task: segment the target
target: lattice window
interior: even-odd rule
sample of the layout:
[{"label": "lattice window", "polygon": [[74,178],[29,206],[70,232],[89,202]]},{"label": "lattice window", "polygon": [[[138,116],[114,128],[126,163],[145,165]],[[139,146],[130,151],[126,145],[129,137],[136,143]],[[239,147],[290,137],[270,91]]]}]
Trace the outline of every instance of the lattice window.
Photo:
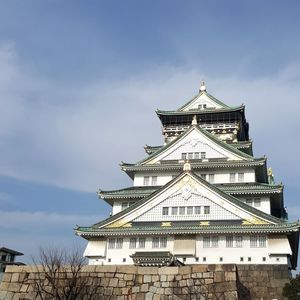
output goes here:
[{"label": "lattice window", "polygon": [[137,238],[130,238],[130,243],[129,248],[131,249],[135,249],[137,246]]},{"label": "lattice window", "polygon": [[215,179],[215,175],[213,174],[209,174],[209,180],[207,180],[211,183],[214,183]]},{"label": "lattice window", "polygon": [[238,182],[244,182],[244,173],[238,173]]},{"label": "lattice window", "polygon": [[235,181],[236,174],[234,173],[230,173],[230,181],[229,179],[230,183],[234,183],[236,180]]},{"label": "lattice window", "polygon": [[153,237],[152,242],[152,248],[166,248],[167,246],[167,237]]},{"label": "lattice window", "polygon": [[233,236],[226,236],[226,248],[233,248]]},{"label": "lattice window", "polygon": [[157,176],[152,176],[152,184],[153,186],[157,185]]},{"label": "lattice window", "polygon": [[122,249],[123,247],[123,238],[117,238],[116,241],[116,249]]},{"label": "lattice window", "polygon": [[140,237],[138,240],[138,248],[145,248],[145,238],[144,237]]},{"label": "lattice window", "polygon": [[150,177],[148,176],[144,176],[144,186],[148,186],[150,183]]},{"label": "lattice window", "polygon": [[169,207],[163,207],[162,210],[162,214],[164,215],[168,215],[169,213]]}]

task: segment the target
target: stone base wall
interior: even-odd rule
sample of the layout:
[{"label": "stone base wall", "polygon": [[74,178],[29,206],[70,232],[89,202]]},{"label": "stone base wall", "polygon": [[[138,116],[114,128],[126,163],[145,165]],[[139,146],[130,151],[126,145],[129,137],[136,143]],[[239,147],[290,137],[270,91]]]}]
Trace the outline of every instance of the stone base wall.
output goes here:
[{"label": "stone base wall", "polygon": [[[176,267],[161,267],[111,266],[85,266],[81,273],[84,277],[88,278],[87,285],[93,289],[93,299],[132,300],[197,299],[204,300],[208,299],[223,300],[236,300],[234,299],[246,300],[250,299],[257,300],[270,300],[275,299],[280,300],[284,299],[281,295],[283,286],[288,281],[289,273],[286,266],[260,265],[240,265],[224,264],[222,265],[199,265]],[[0,286],[0,300],[27,300],[40,299],[36,294],[34,288],[40,277],[41,270],[35,266],[11,266],[7,268]]]},{"label": "stone base wall", "polygon": [[248,290],[250,291],[251,299],[265,300],[269,300],[278,299],[278,300],[285,299],[282,295],[282,291],[285,284],[288,283],[291,277],[291,273],[287,265],[237,265],[237,278],[239,283]]}]

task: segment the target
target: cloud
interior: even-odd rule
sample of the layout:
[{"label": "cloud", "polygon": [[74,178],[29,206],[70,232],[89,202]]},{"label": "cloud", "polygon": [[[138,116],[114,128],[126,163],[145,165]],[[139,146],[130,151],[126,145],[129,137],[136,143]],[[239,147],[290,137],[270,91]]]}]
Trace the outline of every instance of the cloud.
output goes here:
[{"label": "cloud", "polygon": [[254,147],[258,156],[267,155],[279,180],[287,180],[294,184],[298,183],[299,177],[294,159],[298,154],[298,141],[294,138],[298,135],[300,107],[297,98],[300,74],[300,68],[298,64],[287,65],[281,72],[267,78],[261,77],[250,79],[232,71],[226,78],[204,73],[191,67],[176,67],[169,65],[156,66],[139,74],[116,74],[115,78],[101,79],[96,78],[89,82],[84,82],[80,85],[60,82],[36,74],[23,63],[13,45],[5,45],[0,48],[0,145],[1,153],[0,162],[2,175],[23,179],[43,182],[48,184],[86,191],[93,191],[100,186],[107,189],[130,185],[130,180],[120,172],[118,164],[121,160],[132,162],[140,160],[144,155],[143,148],[144,144],[161,144],[162,140],[159,121],[154,112],[156,108],[167,109],[175,109],[191,98],[197,92],[200,79],[206,79],[208,91],[224,102],[233,105],[246,104],[246,114],[250,124],[250,134],[254,141]]}]

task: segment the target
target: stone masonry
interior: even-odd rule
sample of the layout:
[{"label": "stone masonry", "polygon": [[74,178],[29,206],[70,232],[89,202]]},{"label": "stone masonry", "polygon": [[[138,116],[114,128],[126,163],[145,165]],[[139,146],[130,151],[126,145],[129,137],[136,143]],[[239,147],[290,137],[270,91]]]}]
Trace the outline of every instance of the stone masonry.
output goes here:
[{"label": "stone masonry", "polygon": [[[126,266],[85,266],[81,273],[88,278],[88,284],[94,288],[95,299],[126,300],[193,299],[200,299],[231,300],[235,299],[246,300],[250,299],[257,300],[270,300],[275,299],[280,300],[285,299],[281,296],[282,288],[288,280],[288,275],[287,267],[264,265],[240,265],[225,264],[221,265],[199,265],[176,267],[148,267]],[[0,300],[28,300],[39,299],[34,291],[34,287],[38,277],[40,269],[35,266],[12,266],[7,268],[0,286]]]}]

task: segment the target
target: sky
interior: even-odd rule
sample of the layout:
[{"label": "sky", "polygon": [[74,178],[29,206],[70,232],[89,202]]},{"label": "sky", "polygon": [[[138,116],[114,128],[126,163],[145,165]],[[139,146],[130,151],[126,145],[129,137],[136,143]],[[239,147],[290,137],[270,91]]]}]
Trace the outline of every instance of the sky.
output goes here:
[{"label": "sky", "polygon": [[144,144],[158,145],[162,144],[161,125],[155,113],[156,109],[176,109],[197,94],[201,80],[205,80],[208,92],[229,105],[246,104],[246,117],[250,124],[250,136],[254,144],[255,157],[267,156],[277,182],[285,184],[285,201],[291,221],[299,219],[300,214],[299,135],[300,119],[299,90],[300,84],[300,2],[269,0],[262,1],[214,0],[181,1],[177,0],[152,1],[140,0],[86,0],[43,0],[0,0],[0,245],[23,252],[22,261],[27,262],[38,253],[40,247],[57,246],[68,248],[85,247],[85,241],[74,235],[73,228],[77,225],[88,226],[108,216],[111,208],[97,198],[96,191],[100,188],[106,190],[126,187],[132,184],[130,178],[120,170],[120,161],[134,163],[145,157]]}]

